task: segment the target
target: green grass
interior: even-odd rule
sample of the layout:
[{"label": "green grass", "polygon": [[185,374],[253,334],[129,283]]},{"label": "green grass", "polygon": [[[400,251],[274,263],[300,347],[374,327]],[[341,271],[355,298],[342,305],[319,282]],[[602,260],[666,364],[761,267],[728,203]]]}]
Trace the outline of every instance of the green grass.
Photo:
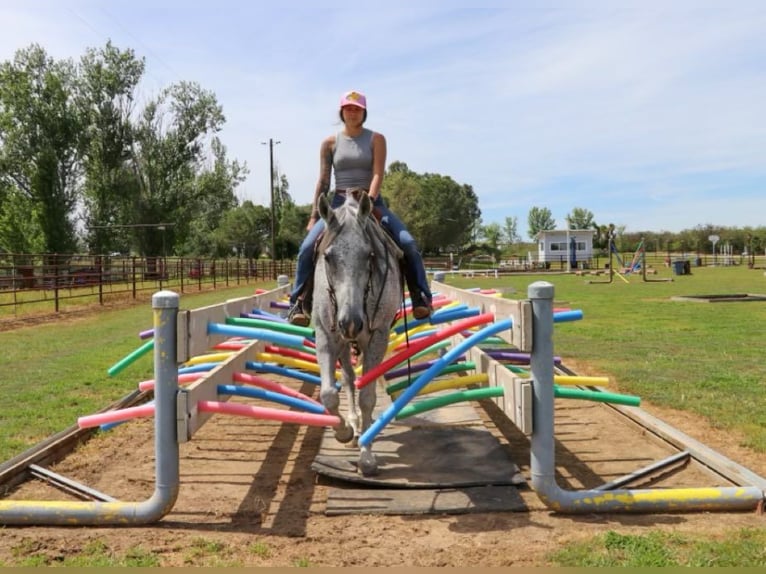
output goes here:
[{"label": "green grass", "polygon": [[113,553],[108,547],[106,543],[99,539],[92,540],[78,553],[67,556],[57,555],[53,557],[39,550],[33,541],[27,539],[14,549],[14,556],[16,560],[12,565],[22,567],[41,567],[50,566],[73,567],[156,567],[161,565],[160,556],[139,546],[132,547],[120,555]]},{"label": "green grass", "polygon": [[[559,274],[520,274],[497,278],[464,278],[447,274],[446,282],[458,287],[501,288],[510,299],[525,299],[530,282],[547,281],[555,286],[555,306],[583,310],[584,320],[554,326],[555,353],[588,367],[579,374],[609,375],[611,390],[638,395],[645,401],[695,413],[719,428],[736,431],[745,445],[760,453],[766,452],[766,373],[763,354],[763,334],[766,323],[766,302],[730,303],[671,302],[671,296],[736,293],[766,293],[766,278],[763,271],[738,267],[692,268],[692,276],[676,276],[672,282],[644,283],[636,276],[627,284],[617,278],[610,284],[587,284],[605,278]],[[129,309],[104,311],[90,317],[0,333],[0,373],[4,392],[0,398],[0,459],[6,459],[46,437],[75,423],[78,416],[97,410],[135,389],[136,382],[152,375],[151,359],[147,355],[115,377],[107,377],[106,369],[142,344],[136,334],[152,325],[150,304],[143,304]],[[556,550],[549,557],[552,564],[564,566],[761,566],[766,565],[766,532],[759,530],[736,530],[712,540],[650,530],[639,535],[612,532]],[[112,556],[106,549],[85,551],[71,559],[94,565],[153,564],[157,557],[138,548],[123,556]],[[182,308],[194,308],[253,293],[253,285],[238,289],[181,296]],[[200,540],[188,558],[196,564],[224,565],[216,543]],[[24,550],[24,565],[50,565],[50,560],[29,550]],[[254,542],[249,551],[256,556],[269,556],[269,548]],[[308,559],[298,559],[293,566],[309,566]],[[670,279],[670,271],[662,269],[660,275]]]},{"label": "green grass", "polygon": [[548,558],[553,565],[567,567],[665,567],[672,566],[695,567],[753,567],[766,565],[766,531],[758,529],[739,529],[722,540],[710,540],[700,536],[692,537],[667,532],[653,531],[646,534],[620,534],[612,530],[583,542],[573,543],[550,554]]},{"label": "green grass", "polygon": [[[151,302],[117,310],[96,310],[92,315],[59,321],[53,319],[45,324],[0,332],[0,378],[3,390],[0,399],[0,461],[7,460],[47,437],[75,424],[78,417],[98,411],[135,390],[137,382],[153,375],[152,354],[147,354],[112,378],[107,373],[108,368],[142,345],[137,333],[152,327]],[[191,309],[253,294],[255,285],[181,296],[180,308]],[[273,284],[260,284],[265,288],[273,288]]]},{"label": "green grass", "polygon": [[[507,298],[526,299],[528,285],[535,281],[548,281],[555,286],[555,306],[582,310],[585,318],[581,321],[556,324],[554,331],[555,354],[587,364],[590,371],[579,374],[609,375],[610,389],[639,396],[649,403],[690,411],[707,419],[714,427],[741,432],[743,445],[759,452],[766,452],[766,371],[763,352],[763,333],[766,326],[766,302],[730,302],[708,303],[672,301],[671,296],[743,293],[766,294],[766,278],[762,270],[750,270],[743,266],[692,268],[692,275],[675,276],[672,282],[643,283],[640,277],[631,277],[628,285],[616,277],[611,284],[587,284],[588,280],[604,280],[604,276],[548,275],[516,275],[495,279],[463,278],[447,275],[446,282],[459,287],[483,287],[503,289]],[[663,269],[660,276],[671,278],[670,272]]]}]

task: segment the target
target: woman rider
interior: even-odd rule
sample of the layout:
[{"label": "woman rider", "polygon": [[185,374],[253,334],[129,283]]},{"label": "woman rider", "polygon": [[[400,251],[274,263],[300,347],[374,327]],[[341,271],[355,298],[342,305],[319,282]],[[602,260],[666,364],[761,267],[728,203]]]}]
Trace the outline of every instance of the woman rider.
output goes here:
[{"label": "woman rider", "polygon": [[362,127],[367,118],[366,98],[361,92],[349,91],[341,97],[339,115],[344,126],[341,131],[326,138],[320,146],[320,170],[313,200],[313,208],[307,227],[308,232],[299,249],[294,288],[290,296],[290,309],[288,318],[291,323],[305,326],[309,324],[310,309],[303,307],[304,290],[313,270],[313,253],[314,245],[324,227],[324,222],[318,217],[318,198],[330,190],[331,175],[335,180],[335,193],[332,207],[336,208],[344,202],[346,189],[359,188],[366,190],[373,203],[375,212],[380,214],[380,223],[388,231],[404,253],[406,268],[405,273],[411,298],[413,315],[417,319],[424,319],[430,316],[432,298],[423,263],[416,241],[403,224],[385,205],[380,194],[385,169],[386,153],[386,141],[384,135]]}]

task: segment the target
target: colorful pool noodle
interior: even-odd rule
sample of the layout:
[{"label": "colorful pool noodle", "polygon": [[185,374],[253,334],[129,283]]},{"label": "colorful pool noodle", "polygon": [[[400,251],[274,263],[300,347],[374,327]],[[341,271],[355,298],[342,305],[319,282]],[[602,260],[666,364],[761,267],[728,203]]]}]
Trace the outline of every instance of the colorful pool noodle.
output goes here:
[{"label": "colorful pool noodle", "polygon": [[553,313],[553,322],[555,323],[568,322],[580,320],[583,318],[583,314],[582,310],[571,310],[567,311],[564,311]]},{"label": "colorful pool noodle", "polygon": [[355,381],[355,386],[359,389],[375,380],[393,367],[402,363],[408,358],[431,346],[435,343],[451,336],[471,327],[488,323],[494,320],[494,315],[491,313],[486,313],[474,317],[470,317],[448,327],[442,329],[430,337],[413,342],[409,347],[386,360],[382,361],[379,365],[364,374]]},{"label": "colorful pool noodle", "polygon": [[[422,396],[442,391],[447,390],[465,387],[474,384],[486,384],[489,380],[489,376],[486,372],[469,375],[452,377],[448,379],[438,380],[433,380],[424,386],[420,391],[417,396]],[[390,394],[391,398],[396,398],[405,389],[401,389]]]},{"label": "colorful pool noodle", "polygon": [[302,411],[318,414],[326,414],[325,408],[321,405],[294,397],[256,387],[249,387],[240,385],[226,384],[218,384],[217,389],[218,395],[231,395],[264,400],[299,409]]},{"label": "colorful pool noodle", "polygon": [[[482,349],[487,355],[499,361],[515,361],[524,364],[528,364],[530,361],[530,354],[528,353],[498,349]],[[561,364],[561,356],[554,356],[554,364]]]},{"label": "colorful pool noodle", "polygon": [[[508,318],[488,325],[470,337],[462,341],[438,360],[425,372],[408,387],[400,395],[372,424],[359,438],[359,446],[369,446],[374,438],[387,424],[391,422],[398,412],[417,395],[426,384],[439,374],[441,370],[458,356],[487,337],[512,328],[512,319]],[[455,325],[457,332],[468,327],[468,325]],[[489,313],[479,316],[492,318],[493,314]]]},{"label": "colorful pool noodle", "polygon": [[454,309],[448,309],[434,313],[431,317],[424,319],[416,319],[408,322],[406,326],[402,323],[395,326],[393,329],[394,333],[400,334],[407,330],[423,325],[435,325],[445,323],[480,314],[480,309],[477,307],[469,307],[466,305],[461,305]]},{"label": "colorful pool noodle", "polygon": [[[445,367],[441,372],[439,376],[442,376],[457,373],[463,373],[475,369],[475,363],[471,362],[465,362],[463,363],[453,363]],[[385,391],[389,394],[400,391],[412,384],[416,377],[407,377],[390,384],[386,386]]]},{"label": "colorful pool noodle", "polygon": [[292,367],[310,372],[319,373],[320,369],[319,365],[315,362],[308,361],[297,359],[283,355],[268,353],[256,353],[255,358],[258,361],[269,363],[274,363]]},{"label": "colorful pool noodle", "polygon": [[[413,364],[407,367],[403,367],[398,369],[391,369],[383,375],[386,380],[389,380],[404,376],[408,376],[413,373],[419,372],[427,369],[434,363],[436,359],[432,360],[424,361]],[[465,355],[459,357],[452,363],[455,364],[465,359]]]},{"label": "colorful pool noodle", "polygon": [[264,329],[294,335],[310,335],[314,332],[312,328],[299,326],[288,323],[277,323],[263,319],[235,317],[226,317],[226,324],[244,327],[249,327],[259,329]]},{"label": "colorful pool noodle", "polygon": [[254,418],[309,425],[314,426],[338,426],[341,418],[331,415],[324,415],[261,407],[236,403],[213,401],[198,401],[197,405],[199,412],[204,412],[242,416]]},{"label": "colorful pool noodle", "polygon": [[597,391],[564,387],[554,386],[554,396],[558,398],[575,399],[624,405],[638,407],[641,401],[640,397],[629,395],[625,395],[601,391]]},{"label": "colorful pool noodle", "polygon": [[224,324],[208,323],[207,330],[208,335],[215,334],[230,336],[239,336],[252,338],[277,344],[283,346],[297,348],[303,347],[305,340],[304,336],[288,334],[271,329],[264,329]]},{"label": "colorful pool noodle", "polygon": [[[465,390],[408,404],[395,416],[397,420],[448,405],[471,400],[479,400],[487,398],[504,396],[504,387],[493,386],[476,389]],[[586,391],[575,389],[554,387],[554,396],[558,398],[586,400],[631,406],[640,406],[640,397],[625,395],[595,391]]]},{"label": "colorful pool noodle", "polygon": [[301,371],[267,363],[254,361],[247,361],[245,365],[246,369],[254,371],[280,375],[295,379],[300,381],[318,385],[321,385],[321,378],[318,376],[305,373]]},{"label": "colorful pool noodle", "polygon": [[578,385],[601,386],[609,383],[608,377],[602,376],[581,376],[559,375],[554,375],[554,383],[560,385]]},{"label": "colorful pool noodle", "polygon": [[217,363],[207,363],[194,365],[186,367],[180,367],[178,370],[179,376],[180,374],[195,373],[206,372],[212,370],[221,364],[216,362]]},{"label": "colorful pool noodle", "polygon": [[109,376],[114,376],[123,370],[142,356],[153,350],[154,346],[154,340],[151,339],[112,366],[107,371]]},{"label": "colorful pool noodle", "polygon": [[199,364],[224,362],[233,355],[233,352],[222,352],[220,353],[211,353],[198,355],[190,358],[182,365],[186,366],[190,366]]},{"label": "colorful pool noodle", "polygon": [[270,307],[273,308],[289,310],[290,306],[289,302],[279,301],[271,301],[270,303]]},{"label": "colorful pool noodle", "polygon": [[247,373],[236,372],[232,375],[235,382],[257,386],[273,392],[277,392],[303,400],[309,401],[321,406],[320,402],[298,391],[274,381]]},{"label": "colorful pool noodle", "polygon": [[154,330],[155,329],[152,328],[139,332],[139,337],[141,340],[145,340],[153,337],[154,335]]},{"label": "colorful pool noodle", "polygon": [[279,323],[290,323],[287,319],[281,316],[276,314],[270,313],[257,309],[256,309],[248,313],[241,313],[240,316],[244,318],[259,318],[268,321]]},{"label": "colorful pool noodle", "polygon": [[285,348],[274,345],[265,345],[264,351],[267,353],[277,354],[309,362],[317,363],[316,354],[308,353],[308,352]]},{"label": "colorful pool noodle", "polygon": [[155,406],[152,402],[142,405],[114,410],[83,416],[78,418],[77,423],[79,428],[89,428],[99,426],[110,423],[121,422],[138,418],[152,416],[154,415]]},{"label": "colorful pool noodle", "polygon": [[474,389],[470,389],[456,392],[408,404],[401,409],[396,415],[396,419],[398,420],[424,412],[452,404],[474,400],[480,400],[493,397],[503,396],[505,388],[496,386]]}]

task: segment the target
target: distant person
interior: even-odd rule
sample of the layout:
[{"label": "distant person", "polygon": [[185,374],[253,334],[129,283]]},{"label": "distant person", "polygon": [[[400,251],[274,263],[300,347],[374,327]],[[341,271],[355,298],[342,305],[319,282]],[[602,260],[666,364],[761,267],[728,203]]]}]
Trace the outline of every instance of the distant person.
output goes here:
[{"label": "distant person", "polygon": [[430,316],[432,309],[432,298],[422,258],[415,240],[400,220],[388,209],[380,193],[385,170],[386,154],[386,140],[382,134],[363,127],[368,115],[366,97],[361,92],[349,91],[340,98],[339,117],[343,124],[343,129],[325,139],[320,145],[320,170],[313,200],[313,207],[307,227],[308,232],[299,249],[294,288],[290,296],[290,308],[288,319],[293,324],[305,326],[310,323],[310,279],[313,273],[313,255],[314,245],[325,226],[318,214],[318,198],[330,191],[331,176],[334,176],[335,187],[332,207],[337,208],[346,200],[346,189],[359,188],[365,190],[373,201],[374,210],[381,224],[403,251],[405,259],[405,275],[412,303],[412,313],[416,319],[424,319]]}]

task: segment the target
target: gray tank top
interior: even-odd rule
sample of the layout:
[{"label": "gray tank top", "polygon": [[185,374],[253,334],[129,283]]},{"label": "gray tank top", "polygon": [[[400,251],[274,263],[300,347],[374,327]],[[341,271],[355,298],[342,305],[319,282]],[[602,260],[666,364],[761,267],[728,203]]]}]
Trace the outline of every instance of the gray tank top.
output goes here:
[{"label": "gray tank top", "polygon": [[352,138],[340,132],[336,135],[333,162],[335,185],[336,189],[346,189],[356,187],[360,187],[368,190],[371,184],[372,176],[373,155],[372,144],[373,131],[365,128],[359,136]]}]

